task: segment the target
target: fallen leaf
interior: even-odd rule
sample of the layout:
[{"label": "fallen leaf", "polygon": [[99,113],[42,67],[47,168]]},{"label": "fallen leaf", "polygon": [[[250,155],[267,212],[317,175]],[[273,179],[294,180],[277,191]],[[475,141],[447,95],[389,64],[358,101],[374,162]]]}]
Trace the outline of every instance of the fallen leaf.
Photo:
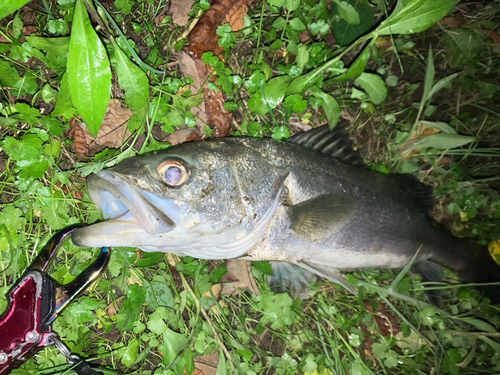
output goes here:
[{"label": "fallen leaf", "polygon": [[252,271],[252,267],[251,262],[240,260],[236,260],[227,260],[226,263],[228,273],[235,277],[246,287],[251,290],[254,294],[258,296],[260,292],[255,281]]},{"label": "fallen leaf", "polygon": [[171,142],[172,146],[183,143],[193,141],[200,138],[200,134],[197,132],[197,128],[182,128],[177,130],[172,134],[168,135],[163,141]]},{"label": "fallen leaf", "polygon": [[202,16],[195,27],[189,35],[190,44],[188,48],[189,54],[195,59],[200,59],[204,52],[211,51],[216,55],[220,55],[223,51],[223,47],[219,46],[218,41],[220,37],[217,33],[217,28],[226,23],[230,24],[232,31],[240,31],[243,27],[243,21],[248,9],[246,4],[250,4],[253,0],[214,0],[211,4],[209,9]]},{"label": "fallen leaf", "polygon": [[134,113],[130,109],[124,108],[119,100],[111,100],[108,105],[107,111],[96,139],[94,139],[87,127],[83,124],[73,119],[70,123],[71,130],[69,136],[75,138],[75,153],[79,156],[86,156],[93,155],[105,148],[119,148],[128,137],[132,134],[128,131],[126,123]]},{"label": "fallen leaf", "polygon": [[197,357],[194,360],[194,364],[196,369],[200,370],[205,375],[214,375],[216,374],[220,356],[218,352],[216,352],[211,354],[203,356]]},{"label": "fallen leaf", "polygon": [[120,148],[124,141],[130,137],[131,133],[128,131],[126,122],[132,117],[133,113],[130,109],[124,108],[119,100],[110,100],[104,119],[95,142],[98,145],[110,148]]},{"label": "fallen leaf", "polygon": [[[188,53],[194,61],[194,64],[199,77],[200,87],[210,76],[210,82],[215,83],[217,76],[213,73],[213,68],[205,65],[201,57],[206,51],[211,51],[220,58],[224,49],[218,43],[220,37],[217,33],[217,28],[222,25],[228,23],[230,24],[232,31],[238,31],[242,29],[244,25],[244,18],[248,10],[247,5],[254,0],[214,0],[211,4],[209,9],[205,12],[189,35],[190,44],[187,48]],[[208,85],[203,88],[203,93],[205,101],[206,124],[215,128],[214,136],[219,137],[224,137],[228,135],[232,121],[232,113],[224,108],[224,100],[222,91],[216,91],[208,89]],[[181,70],[184,74],[183,67],[181,64]],[[185,66],[191,65],[186,63]],[[203,126],[202,133],[205,127]]]},{"label": "fallen leaf", "polygon": [[[23,35],[20,40],[21,45],[22,44],[26,41],[25,37],[33,34],[37,32],[38,32],[38,28],[34,26],[24,26],[22,35]],[[0,43],[10,43],[8,39],[3,35],[0,35]],[[13,34],[13,29],[9,30],[9,33],[12,37]]]},{"label": "fallen leaf", "polygon": [[485,36],[490,38],[493,40],[493,44],[496,45],[496,44],[500,44],[500,36],[498,33],[491,30],[482,29]]},{"label": "fallen leaf", "polygon": [[458,20],[454,17],[444,17],[446,18],[442,18],[439,22],[441,25],[450,27],[451,28],[458,28],[459,26]]},{"label": "fallen leaf", "polygon": [[366,308],[371,313],[377,324],[380,333],[384,336],[390,336],[388,335],[396,336],[401,330],[393,315],[386,310],[384,305],[379,301],[377,301],[378,306],[376,310],[373,309],[373,305],[371,300],[364,299],[364,303]]},{"label": "fallen leaf", "polygon": [[121,297],[120,297],[115,301],[111,303],[108,307],[107,311],[107,315],[111,317],[112,316],[116,315],[120,309],[122,303],[124,298],[126,298],[123,296]]},{"label": "fallen leaf", "polygon": [[70,121],[70,131],[68,137],[70,138],[74,138],[74,151],[76,155],[80,156],[84,156],[88,155],[89,150],[87,140],[85,133],[85,129],[89,135],[90,134],[88,130],[85,126],[79,123],[75,118]]},{"label": "fallen leaf", "polygon": [[172,17],[172,21],[179,26],[186,26],[190,18],[188,14],[191,10],[192,5],[194,4],[194,0],[170,0],[170,8],[169,12]]}]

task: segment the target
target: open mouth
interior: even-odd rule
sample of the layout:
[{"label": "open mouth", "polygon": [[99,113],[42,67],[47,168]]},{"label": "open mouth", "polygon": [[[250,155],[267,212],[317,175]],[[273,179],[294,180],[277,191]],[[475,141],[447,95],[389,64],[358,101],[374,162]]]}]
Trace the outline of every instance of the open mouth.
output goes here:
[{"label": "open mouth", "polygon": [[[157,235],[173,230],[176,226],[175,222],[157,207],[165,208],[166,199],[160,203],[154,194],[149,193],[136,188],[126,181],[120,174],[110,171],[103,171],[96,175],[88,176],[87,183],[88,191],[92,201],[101,208],[105,216],[110,217],[106,221],[84,228],[80,231],[75,231],[72,237],[74,243],[80,246],[102,246],[117,246],[117,240],[122,247],[130,244],[131,236],[139,234]],[[113,244],[103,244],[104,237],[109,243],[113,238]]]}]

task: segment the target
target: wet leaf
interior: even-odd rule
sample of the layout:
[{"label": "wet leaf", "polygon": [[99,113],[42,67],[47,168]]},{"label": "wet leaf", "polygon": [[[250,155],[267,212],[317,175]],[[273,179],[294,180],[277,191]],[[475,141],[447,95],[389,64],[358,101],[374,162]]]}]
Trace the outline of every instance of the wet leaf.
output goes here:
[{"label": "wet leaf", "polygon": [[437,22],[442,18],[457,4],[459,0],[413,0],[403,6],[400,0],[396,8],[387,20],[383,21],[376,30],[377,35],[404,34],[410,34],[420,32],[425,30]]},{"label": "wet leaf", "polygon": [[459,68],[468,65],[477,55],[480,51],[482,47],[483,36],[480,32],[467,30],[462,28],[457,28],[452,30],[448,30],[445,35],[443,40],[447,48],[447,52],[451,67]]},{"label": "wet leaf", "polygon": [[139,341],[136,339],[132,339],[128,344],[126,348],[122,353],[121,351],[121,361],[124,365],[128,367],[132,365],[136,361],[138,354]]},{"label": "wet leaf", "polygon": [[333,0],[337,7],[337,10],[340,15],[348,24],[353,25],[358,25],[360,22],[360,18],[358,13],[354,7],[354,6],[349,3],[350,2],[339,0]]},{"label": "wet leaf", "polygon": [[314,86],[309,89],[312,95],[323,100],[323,108],[325,112],[328,122],[330,129],[334,129],[338,123],[340,118],[341,113],[340,111],[340,107],[337,101],[334,97],[330,95],[325,93],[316,86]]},{"label": "wet leaf", "polygon": [[142,69],[130,61],[126,54],[114,42],[114,50],[116,62],[116,71],[118,76],[118,80],[121,87],[125,92],[124,96],[125,102],[132,111],[137,119],[136,124],[138,125],[128,128],[132,131],[137,130],[144,120],[147,111],[149,99],[149,82],[148,78]]},{"label": "wet leaf", "polygon": [[22,8],[23,6],[29,2],[29,0],[3,0],[0,4],[0,19],[4,18],[9,15],[13,13],[17,10]]},{"label": "wet leaf", "polygon": [[146,302],[151,309],[155,309],[159,306],[169,307],[173,308],[175,302],[173,294],[171,290],[166,283],[158,280],[153,280],[147,287],[148,291],[146,297]]},{"label": "wet leaf", "polygon": [[76,0],[71,36],[69,46],[68,69],[68,79],[72,100],[80,115],[86,123],[91,134],[95,137],[98,133],[110,99],[111,77],[110,66],[105,47],[99,39],[90,22],[83,0]]},{"label": "wet leaf", "polygon": [[129,286],[126,294],[126,298],[124,299],[119,312],[117,316],[117,326],[121,331],[132,330],[134,322],[138,320],[140,316],[141,312],[141,307],[145,301],[146,295],[146,289],[141,287],[137,283]]},{"label": "wet leaf", "polygon": [[409,150],[421,148],[432,148],[444,150],[459,147],[472,142],[476,139],[474,137],[452,134],[432,134],[414,144]]},{"label": "wet leaf", "polygon": [[382,78],[378,75],[370,73],[363,73],[355,80],[365,91],[368,95],[371,101],[375,104],[381,104],[386,99],[387,95],[387,89],[385,84]]},{"label": "wet leaf", "polygon": [[[357,13],[360,21],[358,24],[350,24],[343,16],[339,21],[332,24],[332,28],[334,33],[336,42],[342,46],[346,46],[355,41],[359,37],[370,30],[370,29],[375,22],[375,18],[374,16],[376,8],[371,6],[367,1],[359,0],[348,0],[346,3],[353,7]],[[341,17],[340,11],[338,11],[338,12]]]}]

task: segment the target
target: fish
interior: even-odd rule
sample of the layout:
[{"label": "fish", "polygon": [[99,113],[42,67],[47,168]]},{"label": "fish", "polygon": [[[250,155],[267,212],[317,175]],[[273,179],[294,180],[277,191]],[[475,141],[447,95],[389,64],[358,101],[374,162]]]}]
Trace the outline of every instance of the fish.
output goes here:
[{"label": "fish", "polygon": [[[425,280],[436,280],[443,266],[457,273],[464,282],[486,283],[500,281],[500,267],[489,254],[487,247],[453,235],[430,216],[429,212],[434,206],[432,188],[409,174],[385,174],[369,169],[354,149],[343,126],[330,131],[327,125],[291,137],[285,142],[267,138],[233,137],[202,140],[183,144],[146,155],[132,157],[87,178],[87,186],[90,197],[108,219],[79,229],[72,234],[72,242],[84,247],[119,246],[137,247],[146,252],[164,252],[203,259],[240,259],[271,262],[274,272],[288,288],[301,289],[313,275],[332,280],[356,294],[356,288],[348,282],[344,272],[374,269],[401,269],[411,262],[413,271],[420,273]],[[482,289],[492,300],[498,301],[500,293],[497,286],[487,286]]]}]

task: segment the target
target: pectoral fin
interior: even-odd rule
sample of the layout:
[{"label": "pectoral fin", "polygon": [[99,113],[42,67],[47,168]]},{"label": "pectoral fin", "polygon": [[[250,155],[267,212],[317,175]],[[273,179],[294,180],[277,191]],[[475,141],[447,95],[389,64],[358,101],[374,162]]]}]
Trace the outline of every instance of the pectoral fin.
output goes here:
[{"label": "pectoral fin", "polygon": [[357,296],[357,290],[353,285],[349,283],[345,275],[338,270],[327,266],[309,262],[303,261],[296,263],[301,267],[313,273],[330,280],[342,286],[348,290],[353,294]]},{"label": "pectoral fin", "polygon": [[341,230],[355,212],[356,203],[354,198],[343,194],[328,194],[308,200],[292,206],[287,207],[287,213],[290,220],[290,224],[289,228],[293,231],[311,241],[317,242],[325,240],[333,234]]}]

